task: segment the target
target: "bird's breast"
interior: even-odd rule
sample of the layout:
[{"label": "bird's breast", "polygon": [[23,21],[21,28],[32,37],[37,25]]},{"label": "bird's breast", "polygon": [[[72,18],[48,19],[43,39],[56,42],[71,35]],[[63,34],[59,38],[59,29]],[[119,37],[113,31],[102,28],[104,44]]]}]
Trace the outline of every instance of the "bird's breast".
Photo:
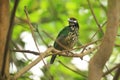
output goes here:
[{"label": "bird's breast", "polygon": [[65,40],[67,44],[67,45],[69,48],[73,48],[73,47],[77,41],[78,39],[78,30],[74,30],[76,31],[72,31],[68,33],[68,35]]}]

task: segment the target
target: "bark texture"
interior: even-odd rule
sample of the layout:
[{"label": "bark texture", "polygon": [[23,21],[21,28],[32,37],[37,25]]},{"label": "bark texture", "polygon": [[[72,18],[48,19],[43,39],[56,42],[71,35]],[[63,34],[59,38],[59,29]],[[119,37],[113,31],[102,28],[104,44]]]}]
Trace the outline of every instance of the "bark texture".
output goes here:
[{"label": "bark texture", "polygon": [[93,57],[94,58],[91,58],[89,66],[89,71],[88,76],[89,80],[100,80],[102,77],[103,72],[102,71],[104,66],[106,62],[110,57],[110,56],[112,53],[114,45],[116,34],[117,36],[118,25],[119,27],[119,22],[120,12],[119,14],[120,10],[119,12],[120,7],[119,5],[120,1],[118,0],[108,0],[108,5],[107,20],[107,24],[105,34],[104,36],[101,44],[100,47],[97,52]]},{"label": "bark texture", "polygon": [[[3,61],[4,51],[5,46],[6,42],[6,38],[7,34],[9,27],[8,29],[9,25],[9,16],[10,18],[9,13],[9,0],[0,0],[0,73],[1,75]],[[9,73],[9,62],[7,57],[6,61],[6,65],[7,63],[5,71],[6,75],[10,74]]]}]

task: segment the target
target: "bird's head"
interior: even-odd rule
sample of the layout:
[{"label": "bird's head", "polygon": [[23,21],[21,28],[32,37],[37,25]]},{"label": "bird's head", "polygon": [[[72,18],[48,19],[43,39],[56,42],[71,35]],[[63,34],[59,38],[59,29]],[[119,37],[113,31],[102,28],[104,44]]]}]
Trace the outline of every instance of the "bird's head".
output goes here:
[{"label": "bird's head", "polygon": [[72,17],[68,19],[69,25],[70,26],[74,26],[79,28],[79,25],[77,19],[74,18]]}]

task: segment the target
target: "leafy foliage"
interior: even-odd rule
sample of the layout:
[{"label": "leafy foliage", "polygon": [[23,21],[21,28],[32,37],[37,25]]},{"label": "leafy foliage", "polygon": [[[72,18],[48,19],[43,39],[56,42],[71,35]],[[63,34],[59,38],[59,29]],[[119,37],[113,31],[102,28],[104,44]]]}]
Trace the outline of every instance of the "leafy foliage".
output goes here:
[{"label": "leafy foliage", "polygon": [[[99,31],[98,33],[98,31],[99,29],[92,15],[88,5],[87,0],[44,0],[20,0],[19,6],[18,6],[15,19],[13,32],[12,39],[12,40],[18,48],[12,45],[12,49],[25,49],[25,47],[26,43],[22,40],[21,35],[24,32],[30,32],[30,29],[27,23],[27,22],[24,10],[24,6],[27,6],[29,14],[30,20],[33,23],[38,25],[38,28],[40,33],[45,41],[48,45],[52,45],[57,35],[62,28],[68,24],[66,20],[70,17],[74,17],[78,19],[80,27],[79,34],[79,42],[77,43],[82,43],[82,45],[86,44],[93,41],[100,39],[104,35]],[[86,77],[80,76],[82,75],[77,74],[66,68],[62,65],[56,61],[53,65],[49,65],[47,70],[44,65],[44,67],[42,67],[42,71],[44,75],[41,78],[41,80],[49,80],[50,78],[56,80],[87,80]],[[106,20],[106,12],[107,0],[101,0],[95,1],[97,0],[91,0],[91,3],[96,17],[100,25],[104,25],[103,24]],[[108,61],[108,66],[111,68],[113,66],[112,62],[116,63],[114,64],[118,63],[119,59],[114,56],[120,56],[118,53],[119,52],[119,48],[115,48],[112,56],[109,62]],[[71,63],[72,58],[68,58],[64,57],[60,56],[62,57],[58,57],[64,64],[70,67],[74,70],[79,71],[79,70],[76,66]],[[24,61],[16,58],[16,55],[18,53],[14,53],[14,59],[15,57],[16,59],[13,60],[14,64],[18,64],[16,66],[19,71],[20,65],[22,65],[22,67],[28,64],[29,64],[30,60],[26,61],[27,60]],[[40,45],[45,46],[38,34],[35,31],[36,37],[36,39]],[[19,79],[17,80],[22,80],[22,79],[26,80],[30,80],[31,79],[27,77],[29,77],[31,73],[27,72],[25,76],[23,76]],[[12,9],[14,2],[15,1],[11,0],[10,3],[10,9]],[[87,70],[80,70],[80,72],[84,73],[84,75],[87,75]],[[45,34],[44,31],[48,33],[54,39],[52,39]],[[120,43],[119,37],[117,37],[116,43]],[[97,33],[93,39],[92,37],[96,32],[97,31]],[[50,58],[50,57],[47,58],[49,64]],[[103,26],[103,31],[105,30],[105,26]],[[80,46],[79,44],[76,46]],[[119,31],[118,34],[120,33]]]}]

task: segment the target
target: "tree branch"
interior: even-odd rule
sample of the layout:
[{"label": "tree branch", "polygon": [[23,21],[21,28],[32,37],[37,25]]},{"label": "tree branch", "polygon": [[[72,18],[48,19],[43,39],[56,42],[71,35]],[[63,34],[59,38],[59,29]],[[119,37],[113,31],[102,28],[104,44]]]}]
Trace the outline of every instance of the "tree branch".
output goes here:
[{"label": "tree branch", "polygon": [[10,50],[14,52],[19,52],[30,53],[36,55],[40,55],[40,53],[38,52],[27,50]]},{"label": "tree branch", "polygon": [[100,80],[102,77],[103,73],[102,71],[104,66],[106,62],[109,58],[112,53],[113,47],[114,47],[114,43],[117,33],[119,22],[119,13],[120,15],[118,6],[119,4],[119,0],[113,0],[115,1],[111,0],[108,0],[108,11],[107,20],[107,24],[106,31],[101,44],[100,47],[97,52],[94,56],[90,61],[89,67],[89,71],[88,76],[89,80]]},{"label": "tree branch", "polygon": [[47,54],[53,50],[52,46],[51,48],[47,48],[49,49],[47,50],[42,54],[41,53],[37,59],[36,59],[31,63],[23,68],[18,72],[15,74],[14,79],[15,80],[18,78],[31,68],[44,58]]},{"label": "tree branch", "polygon": [[[4,53],[2,67],[2,71],[1,72],[2,76],[5,75],[5,71],[6,65],[7,55],[9,47],[9,42],[11,39],[12,32],[14,19],[16,10],[19,2],[19,0],[15,0],[15,3],[11,14],[9,26],[8,32],[6,38],[6,42],[4,50]],[[9,19],[9,18],[8,17],[8,19]]]},{"label": "tree branch", "polygon": [[[31,68],[35,65],[40,61],[43,60],[41,59],[52,55],[55,54],[62,56],[69,57],[82,57],[90,53],[98,48],[99,47],[92,48],[81,54],[69,54],[69,55],[64,52],[65,51],[60,51],[55,49],[52,47],[48,48],[44,53],[40,53],[38,58],[28,65],[23,68],[18,72],[15,74],[14,79],[16,80],[18,78]],[[37,52],[27,51],[24,50],[20,51],[21,50],[17,51],[19,50],[15,50],[14,51],[22,52],[26,52],[30,53],[28,52],[33,53],[37,53],[38,56],[38,53]],[[48,54],[51,52],[55,52],[52,54]]]},{"label": "tree branch", "polygon": [[[82,53],[76,54],[77,53],[71,54],[66,54],[66,52],[70,51],[68,50],[60,51],[53,48],[53,50],[51,50],[52,54],[48,54],[44,57],[52,56],[50,55],[56,54],[61,56],[70,57],[80,57],[81,58],[86,55],[97,49],[98,49],[97,45],[96,47],[90,49]],[[34,52],[36,51],[24,50],[13,50],[11,51],[17,52],[21,52],[28,53],[36,55],[40,55],[45,53]],[[49,48],[46,50],[47,51]],[[51,47],[50,46],[50,48],[51,48]]]}]

